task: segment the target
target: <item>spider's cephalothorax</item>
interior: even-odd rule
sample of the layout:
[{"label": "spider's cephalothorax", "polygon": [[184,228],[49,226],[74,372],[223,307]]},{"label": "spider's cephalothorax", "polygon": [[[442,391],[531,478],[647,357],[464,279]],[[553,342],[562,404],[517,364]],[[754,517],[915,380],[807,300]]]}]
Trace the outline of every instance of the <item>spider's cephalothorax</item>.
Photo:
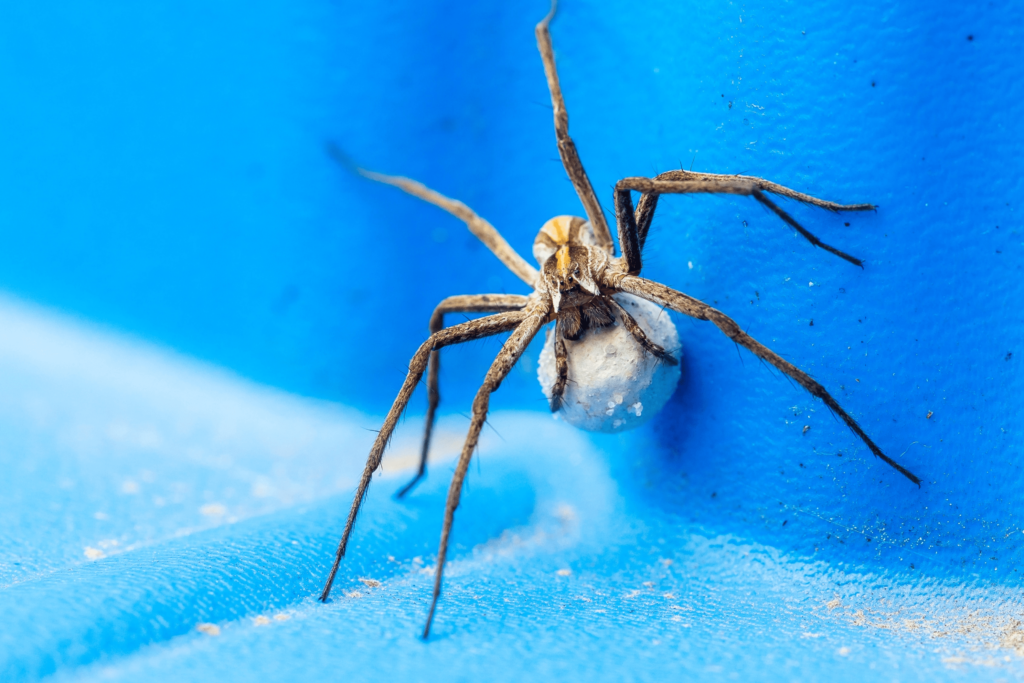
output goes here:
[{"label": "spider's cephalothorax", "polygon": [[[356,169],[365,177],[396,186],[459,217],[502,263],[533,290],[529,295],[495,294],[452,296],[440,302],[430,320],[431,335],[419,348],[410,362],[408,374],[369,454],[321,600],[327,599],[372,476],[381,466],[383,452],[422,375],[427,372],[428,408],[418,474],[398,495],[403,495],[424,476],[431,432],[439,400],[439,351],[443,347],[499,334],[511,333],[488,371],[473,403],[469,430],[450,485],[436,564],[433,596],[423,636],[427,637],[440,593],[450,531],[466,474],[489,409],[490,397],[545,324],[556,320],[554,353],[558,372],[551,391],[551,409],[558,410],[567,379],[568,357],[566,340],[580,339],[586,345],[588,328],[601,335],[615,319],[643,350],[668,364],[676,360],[647,338],[645,332],[619,301],[631,295],[698,320],[711,322],[730,339],[796,381],[837,415],[868,447],[873,454],[919,485],[920,479],[885,454],[819,382],[747,334],[734,320],[707,304],[657,282],[640,277],[643,250],[660,195],[669,194],[719,193],[751,196],[813,244],[859,266],[861,261],[820,241],[768,197],[769,193],[832,211],[861,211],[875,208],[870,204],[842,205],[813,197],[760,178],[672,170],[652,178],[632,177],[621,180],[614,186],[614,206],[621,257],[615,257],[614,239],[568,130],[568,116],[560,87],[549,30],[555,6],[535,29],[551,99],[559,154],[588,219],[560,215],[546,223],[534,243],[534,254],[542,268],[540,272],[518,254],[493,226],[462,203],[442,195],[413,180]],[[445,328],[445,313],[492,313]],[[632,192],[642,193],[634,209]],[[630,406],[639,415],[641,406]]]},{"label": "spider's cephalothorax", "polygon": [[551,298],[553,310],[562,326],[563,337],[576,341],[588,328],[606,326],[614,320],[608,304],[602,299],[599,282],[609,261],[608,254],[597,246],[591,226],[584,218],[571,216],[558,216],[545,223],[534,242],[533,253],[541,268],[542,286]]}]

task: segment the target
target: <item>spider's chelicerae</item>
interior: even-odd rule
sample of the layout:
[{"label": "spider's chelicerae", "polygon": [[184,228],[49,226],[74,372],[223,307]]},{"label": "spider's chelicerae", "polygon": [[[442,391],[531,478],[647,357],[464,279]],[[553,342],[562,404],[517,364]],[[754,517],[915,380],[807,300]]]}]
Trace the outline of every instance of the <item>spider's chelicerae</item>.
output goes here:
[{"label": "spider's chelicerae", "polygon": [[[449,488],[436,565],[433,595],[423,634],[427,638],[439,597],[450,532],[467,471],[489,409],[489,399],[536,335],[547,323],[554,322],[555,379],[550,389],[550,408],[560,410],[568,379],[569,361],[566,340],[579,340],[591,330],[619,323],[643,350],[665,363],[676,364],[676,359],[653,341],[613,295],[630,294],[699,320],[710,321],[737,344],[779,369],[828,406],[876,455],[919,486],[919,478],[884,454],[820,383],[745,333],[734,320],[709,305],[664,285],[640,277],[643,249],[660,194],[721,193],[752,196],[812,243],[858,266],[862,261],[821,242],[767,196],[768,192],[832,211],[861,211],[875,208],[870,204],[842,205],[819,199],[756,177],[676,171],[665,172],[653,178],[631,177],[615,183],[614,202],[621,256],[616,257],[612,234],[568,131],[568,117],[561,93],[548,26],[555,13],[555,3],[535,31],[552,101],[556,136],[561,159],[588,218],[561,216],[549,220],[538,233],[533,249],[540,271],[515,252],[493,226],[462,203],[448,198],[413,180],[356,169],[362,176],[398,187],[457,216],[516,275],[534,290],[530,295],[491,294],[452,296],[439,303],[430,320],[430,335],[413,356],[407,376],[369,454],[321,600],[326,601],[372,476],[377,470],[394,429],[423,373],[427,373],[428,405],[419,472],[397,495],[402,496],[423,477],[438,400],[439,350],[444,347],[511,331],[473,400],[470,427]],[[449,327],[442,325],[445,314],[469,312],[493,314]],[[586,384],[588,377],[572,377],[575,384]],[[634,209],[631,192],[642,193]]]}]

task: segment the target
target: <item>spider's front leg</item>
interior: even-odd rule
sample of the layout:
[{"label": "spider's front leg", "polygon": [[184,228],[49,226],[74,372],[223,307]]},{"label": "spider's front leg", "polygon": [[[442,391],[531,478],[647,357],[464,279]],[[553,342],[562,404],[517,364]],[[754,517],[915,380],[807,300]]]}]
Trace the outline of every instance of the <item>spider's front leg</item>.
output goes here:
[{"label": "spider's front leg", "polygon": [[389,442],[394,429],[425,369],[432,350],[446,346],[474,340],[506,332],[520,325],[528,315],[522,311],[514,311],[490,316],[460,324],[434,333],[419,348],[411,360],[408,373],[396,399],[387,415],[370,452],[352,504],[330,573],[320,597],[321,602],[327,600],[341,560],[344,556],[350,535],[373,474],[380,466],[384,450]]},{"label": "spider's front leg", "polygon": [[[432,335],[444,328],[444,315],[451,313],[490,313],[519,310],[527,305],[529,297],[520,295],[492,294],[482,295],[459,295],[446,298],[435,309],[430,320],[430,331]],[[416,475],[395,494],[398,499],[407,493],[422,479],[425,474],[429,448],[437,408],[440,402],[439,383],[439,370],[440,348],[435,348],[430,353],[427,372],[428,406],[419,466]]]},{"label": "spider's front leg", "polygon": [[921,482],[918,477],[883,453],[858,424],[818,382],[743,331],[735,321],[716,309],[694,298],[659,283],[635,276],[609,271],[605,272],[602,285],[608,288],[633,294],[699,320],[711,321],[731,339],[792,378],[814,396],[820,398],[869,448],[874,454],[912,481],[920,486]]},{"label": "spider's front leg", "polygon": [[[640,257],[660,194],[686,194],[707,193],[748,195],[753,197],[797,231],[813,245],[834,254],[855,265],[864,267],[861,260],[822,242],[764,194],[772,193],[831,211],[861,211],[875,209],[872,204],[843,205],[813,197],[760,178],[748,176],[701,173],[680,170],[662,173],[654,178],[631,177],[620,180],[615,187],[615,201],[620,243],[630,274],[639,274]],[[643,195],[634,214],[630,190],[640,191]]]},{"label": "spider's front leg", "polygon": [[568,115],[560,85],[549,28],[557,10],[557,0],[552,0],[550,11],[536,26],[535,33],[545,72],[553,109],[556,138],[560,156],[567,174],[583,206],[594,233],[595,239],[599,247],[610,253],[614,250],[611,234],[599,201],[586,173],[574,142],[569,134]]}]

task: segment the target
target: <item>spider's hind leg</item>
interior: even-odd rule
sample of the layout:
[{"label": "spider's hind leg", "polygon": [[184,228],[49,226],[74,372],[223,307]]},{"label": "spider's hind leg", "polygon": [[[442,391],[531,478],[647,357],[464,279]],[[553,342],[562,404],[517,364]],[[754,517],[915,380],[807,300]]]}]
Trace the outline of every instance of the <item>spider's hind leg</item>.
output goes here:
[{"label": "spider's hind leg", "polygon": [[[519,295],[487,294],[485,295],[464,295],[448,297],[435,308],[430,321],[430,331],[433,335],[444,328],[444,315],[448,313],[487,312],[491,313],[518,310],[527,305],[528,297]],[[412,479],[395,494],[395,498],[400,498],[407,494],[426,474],[426,466],[431,438],[436,417],[436,411],[440,401],[439,382],[439,349],[431,349],[428,364],[427,375],[428,405],[418,470]]]}]

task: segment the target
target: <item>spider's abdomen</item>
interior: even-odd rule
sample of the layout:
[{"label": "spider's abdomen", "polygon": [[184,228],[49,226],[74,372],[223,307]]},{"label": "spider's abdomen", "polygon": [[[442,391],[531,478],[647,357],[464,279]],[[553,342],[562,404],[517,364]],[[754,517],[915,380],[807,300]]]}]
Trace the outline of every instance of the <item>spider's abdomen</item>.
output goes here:
[{"label": "spider's abdomen", "polygon": [[580,245],[597,245],[590,224],[584,218],[573,216],[556,216],[545,223],[536,237],[533,248],[533,254],[539,265],[543,266],[548,259],[557,253],[563,259],[568,259],[568,247]]}]

